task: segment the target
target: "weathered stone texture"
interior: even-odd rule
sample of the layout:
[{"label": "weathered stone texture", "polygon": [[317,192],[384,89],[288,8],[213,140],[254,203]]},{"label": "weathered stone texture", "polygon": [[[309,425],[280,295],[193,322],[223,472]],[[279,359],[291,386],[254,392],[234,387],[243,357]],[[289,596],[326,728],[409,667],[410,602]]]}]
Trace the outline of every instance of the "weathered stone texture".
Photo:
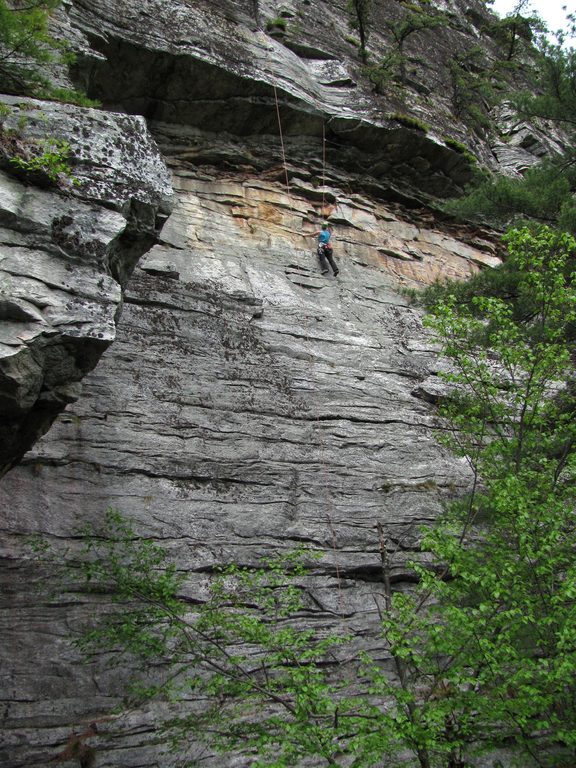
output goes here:
[{"label": "weathered stone texture", "polygon": [[69,143],[71,155],[70,177],[61,179],[60,188],[41,188],[30,185],[24,173],[18,178],[0,170],[0,222],[2,237],[0,256],[0,417],[0,469],[12,465],[49,426],[57,413],[78,397],[80,380],[92,368],[115,335],[115,321],[121,305],[121,286],[142,254],[156,241],[157,232],[169,211],[171,188],[168,172],[141,118],[34,101],[5,97],[1,100],[12,112],[4,121],[4,131],[17,133],[19,143],[57,139]]},{"label": "weathered stone texture", "polygon": [[[243,135],[268,134],[276,130],[275,98],[279,101],[286,134],[319,136],[325,122],[330,140],[329,153],[338,154],[338,163],[392,183],[424,199],[459,193],[473,175],[467,157],[445,143],[450,137],[464,143],[486,166],[497,167],[488,133],[471,131],[454,106],[449,60],[479,43],[485,48],[488,62],[499,55],[493,39],[486,33],[490,15],[482,1],[439,3],[438,7],[449,15],[450,24],[433,30],[423,30],[407,38],[404,51],[407,58],[405,81],[385,89],[385,95],[377,94],[359,59],[357,47],[351,42],[347,0],[294,2],[281,10],[275,2],[260,2],[257,23],[252,0],[143,0],[136,4],[127,0],[72,0],[59,15],[59,27],[78,52],[76,79],[107,107],[144,115],[151,119]],[[392,0],[373,3],[369,43],[372,64],[389,55],[393,42],[384,22],[399,21],[404,11]],[[409,129],[395,118],[406,114],[428,125],[428,134]],[[287,32],[279,34],[267,24],[282,11],[287,25]],[[528,147],[519,161],[524,167],[532,149]]]},{"label": "weathered stone texture", "polygon": [[[6,759],[11,766],[43,766],[63,749],[68,735],[97,719],[100,733],[93,738],[101,767],[170,765],[154,730],[165,715],[161,706],[112,718],[111,711],[122,692],[123,677],[95,663],[82,667],[67,643],[99,607],[80,594],[41,597],[30,588],[45,577],[24,553],[23,536],[34,532],[75,548],[75,532],[86,522],[98,523],[109,504],[135,519],[139,533],[159,539],[189,576],[188,590],[201,597],[212,566],[226,562],[253,564],[262,556],[306,543],[323,555],[306,585],[317,609],[307,620],[322,628],[353,631],[365,647],[375,644],[374,594],[381,592],[375,523],[381,520],[398,548],[393,575],[399,586],[411,577],[405,560],[416,552],[420,526],[434,519],[443,500],[467,484],[466,471],[434,441],[432,397],[439,363],[433,346],[422,330],[420,314],[399,293],[399,287],[420,285],[443,273],[462,277],[496,256],[488,236],[474,247],[471,234],[447,230],[424,211],[410,211],[358,194],[350,195],[334,182],[339,172],[328,168],[325,195],[337,224],[335,252],[341,271],[337,278],[320,274],[311,237],[323,203],[301,166],[302,186],[289,197],[280,183],[241,171],[221,171],[209,165],[189,166],[184,139],[169,145],[159,125],[156,133],[172,166],[178,201],[158,243],[143,260],[128,284],[117,339],[85,381],[82,398],[59,417],[52,429],[2,481],[0,497],[7,514],[3,537],[10,612],[4,612],[0,627],[4,649]],[[203,756],[205,766],[245,766],[247,758]],[[32,664],[38,646],[52,663]],[[385,243],[402,257],[379,252]],[[23,620],[14,622],[14,603]],[[239,146],[244,158],[252,150]]]},{"label": "weathered stone texture", "polygon": [[[438,195],[455,193],[471,176],[468,160],[445,144],[446,135],[469,141],[463,125],[453,122],[445,77],[445,57],[477,32],[484,6],[474,0],[476,22],[469,24],[460,4],[450,3],[457,29],[434,36],[438,61],[425,65],[426,34],[409,45],[411,79],[425,69],[419,92],[410,86],[408,100],[375,97],[361,70],[345,17],[346,0],[284,3],[289,32],[278,40],[264,32],[266,19],[278,14],[276,3],[260,0],[260,19],[253,17],[253,0],[115,0],[69,0],[55,20],[79,53],[75,76],[107,107],[145,116],[174,177],[178,205],[157,237],[170,188],[163,162],[140,117],[42,105],[50,129],[70,141],[78,185],[64,195],[28,187],[3,175],[0,192],[5,278],[0,310],[3,321],[5,445],[15,440],[11,419],[24,419],[14,456],[46,427],[58,409],[78,396],[76,383],[116,338],[84,382],[82,398],[66,407],[49,432],[1,482],[2,526],[0,705],[4,716],[0,762],[10,768],[37,768],[53,763],[71,735],[97,720],[97,768],[172,766],[157,728],[167,713],[162,703],[114,716],[129,670],[107,670],[100,659],[83,666],[70,643],[95,615],[111,608],[104,597],[90,599],[70,583],[66,592],[31,556],[25,540],[34,533],[75,552],[83,524],[98,523],[109,505],[134,518],[138,532],[162,542],[188,576],[187,590],[201,598],[214,565],[232,561],[247,564],[305,541],[322,556],[305,583],[315,609],[307,619],[313,626],[353,632],[363,647],[378,646],[374,597],[381,591],[375,523],[382,520],[396,551],[393,577],[400,590],[413,578],[406,560],[417,553],[420,526],[436,518],[443,501],[467,485],[466,469],[434,441],[434,404],[442,394],[437,351],[402,291],[445,277],[461,278],[500,261],[493,234],[455,226],[422,205]],[[334,224],[339,277],[320,275],[311,234],[325,216]],[[209,768],[246,768],[246,756],[212,757],[191,743],[189,756]],[[392,114],[408,105],[410,113],[432,123],[428,136],[403,126]],[[493,161],[487,141],[476,138],[468,143],[487,164]],[[276,94],[284,132],[287,168],[280,163]],[[377,57],[387,44],[376,23],[370,45]],[[33,113],[25,132],[45,130]],[[117,333],[115,329],[123,284],[128,283]],[[377,3],[379,13],[395,12],[396,4]]]}]

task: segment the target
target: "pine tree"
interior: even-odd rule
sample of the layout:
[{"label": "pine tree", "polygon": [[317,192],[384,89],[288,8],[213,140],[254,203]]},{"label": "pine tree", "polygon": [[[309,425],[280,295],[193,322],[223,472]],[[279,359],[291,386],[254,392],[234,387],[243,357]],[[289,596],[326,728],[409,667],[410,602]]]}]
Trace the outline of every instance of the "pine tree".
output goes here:
[{"label": "pine tree", "polygon": [[360,37],[360,44],[359,51],[361,60],[366,63],[368,57],[367,44],[369,34],[370,12],[371,12],[372,0],[349,0],[347,8],[350,17],[350,21],[352,28],[357,30]]},{"label": "pine tree", "polygon": [[22,93],[34,95],[39,93],[48,86],[48,82],[41,72],[41,66],[53,60],[56,49],[60,47],[48,30],[48,16],[60,4],[61,0],[0,0],[0,90],[10,93]]}]

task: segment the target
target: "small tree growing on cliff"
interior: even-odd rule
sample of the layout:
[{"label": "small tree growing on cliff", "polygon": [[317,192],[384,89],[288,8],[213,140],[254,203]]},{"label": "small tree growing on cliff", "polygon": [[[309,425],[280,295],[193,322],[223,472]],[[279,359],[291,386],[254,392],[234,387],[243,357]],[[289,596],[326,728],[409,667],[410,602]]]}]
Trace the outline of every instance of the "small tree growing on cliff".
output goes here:
[{"label": "small tree growing on cliff", "polygon": [[366,63],[368,57],[367,44],[369,33],[370,16],[372,0],[348,0],[347,8],[349,15],[351,25],[353,29],[357,30],[360,38],[359,52],[361,60]]},{"label": "small tree growing on cliff", "polygon": [[[559,130],[558,140],[563,147],[562,155],[549,155],[543,162],[524,173],[522,178],[514,179],[504,176],[494,176],[479,183],[462,198],[450,202],[447,207],[450,212],[474,220],[509,225],[516,216],[534,218],[538,221],[555,225],[571,233],[576,233],[576,207],[573,192],[576,187],[576,155],[573,148],[574,129],[576,125],[576,52],[537,38],[542,22],[536,17],[522,17],[511,27],[513,19],[500,20],[505,57],[490,67],[465,55],[456,56],[452,61],[453,102],[456,113],[462,113],[482,130],[487,126],[486,108],[494,104],[497,89],[515,109],[519,115],[550,134],[550,122]],[[511,70],[522,66],[520,53],[528,48],[533,62],[530,73],[535,83],[529,90],[509,92],[505,78]],[[506,34],[518,36],[518,29],[523,30],[519,40],[510,39],[506,47]],[[566,34],[575,33],[573,22],[569,21]],[[537,41],[534,48],[530,42]]]},{"label": "small tree growing on cliff", "polygon": [[261,26],[260,21],[260,17],[259,0],[250,0],[251,11],[254,19],[258,28]]},{"label": "small tree growing on cliff", "polygon": [[[475,220],[489,220],[502,224],[508,223],[516,216],[528,216],[560,227],[571,233],[576,232],[576,206],[572,194],[576,186],[576,154],[569,144],[562,155],[550,157],[540,164],[528,170],[521,179],[511,179],[507,177],[492,177],[470,190],[467,196],[451,202],[446,206],[450,212]],[[576,117],[576,51],[546,44],[540,50],[536,92],[515,94],[510,100],[521,116],[530,120],[548,120],[570,136],[574,134]],[[474,83],[485,81],[485,76],[480,81],[473,75],[473,88],[461,87],[455,92],[465,111],[469,109],[468,104],[472,104],[473,111],[478,109],[474,97]]]},{"label": "small tree growing on cliff", "polygon": [[406,59],[404,48],[407,41],[414,34],[425,30],[429,31],[447,25],[448,17],[432,5],[429,0],[401,0],[400,5],[404,12],[401,18],[397,21],[385,21],[384,26],[391,33],[397,52],[402,83],[406,80]]},{"label": "small tree growing on cliff", "polygon": [[529,12],[530,0],[519,0],[513,10],[504,17],[498,19],[487,26],[485,30],[502,48],[504,61],[511,63],[526,53],[533,54],[535,37],[545,31],[545,26],[540,17]]},{"label": "small tree growing on cliff", "polygon": [[495,88],[490,68],[486,63],[486,52],[479,46],[474,46],[465,52],[452,56],[448,63],[452,90],[451,97],[454,114],[459,118],[463,120],[475,131],[480,134],[484,133],[490,125],[489,111],[495,104],[497,100]]},{"label": "small tree growing on cliff", "polygon": [[529,0],[520,0],[512,12],[483,26],[481,30],[498,44],[498,55],[490,62],[486,55],[486,49],[479,46],[474,46],[466,51],[453,56],[450,61],[450,70],[453,86],[453,102],[456,114],[468,121],[474,130],[482,132],[490,125],[489,112],[492,107],[503,99],[501,94],[517,90],[513,84],[515,74],[520,72],[523,83],[527,74],[531,75],[537,51],[535,45],[546,28],[538,15],[525,15]]},{"label": "small tree growing on cliff", "polygon": [[56,87],[43,71],[46,65],[57,60],[70,64],[73,58],[66,44],[54,37],[49,30],[49,18],[51,13],[61,5],[61,0],[0,0],[0,91],[12,94],[22,94],[44,98],[48,98],[84,106],[97,106],[97,102],[88,99],[83,92],[73,89]]},{"label": "small tree growing on cliff", "polygon": [[47,85],[47,81],[40,73],[35,64],[42,65],[52,60],[56,43],[48,31],[48,14],[60,4],[60,0],[27,0],[23,2],[16,0],[0,0],[0,87],[4,92],[21,93],[32,92]]},{"label": "small tree growing on cliff", "polygon": [[382,92],[386,83],[398,75],[401,83],[405,83],[407,78],[405,47],[406,43],[410,37],[419,32],[431,30],[448,25],[448,18],[446,14],[436,8],[427,0],[402,0],[398,5],[402,15],[397,19],[385,19],[382,24],[392,37],[393,45],[391,49],[377,64],[367,68],[367,72],[370,79],[374,84],[377,92]]}]

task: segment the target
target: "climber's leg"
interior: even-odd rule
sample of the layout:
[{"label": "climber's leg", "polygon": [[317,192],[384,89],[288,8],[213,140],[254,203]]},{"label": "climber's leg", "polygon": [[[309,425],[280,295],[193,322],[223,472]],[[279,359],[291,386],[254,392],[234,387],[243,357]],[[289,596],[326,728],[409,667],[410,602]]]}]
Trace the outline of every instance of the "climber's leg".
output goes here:
[{"label": "climber's leg", "polygon": [[332,268],[334,276],[336,276],[339,272],[339,270],[333,258],[333,251],[331,248],[327,248],[326,250],[325,248],[325,256],[330,264]]}]

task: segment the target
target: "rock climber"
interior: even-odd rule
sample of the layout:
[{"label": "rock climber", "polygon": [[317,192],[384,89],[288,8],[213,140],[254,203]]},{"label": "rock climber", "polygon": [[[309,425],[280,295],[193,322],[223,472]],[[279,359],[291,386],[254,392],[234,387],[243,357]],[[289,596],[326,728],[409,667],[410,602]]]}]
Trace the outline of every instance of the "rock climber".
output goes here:
[{"label": "rock climber", "polygon": [[328,273],[328,261],[332,268],[334,276],[338,275],[339,270],[333,258],[333,249],[330,244],[331,232],[328,223],[324,222],[318,232],[314,232],[311,236],[318,238],[318,246],[317,251],[320,262],[322,274]]}]

